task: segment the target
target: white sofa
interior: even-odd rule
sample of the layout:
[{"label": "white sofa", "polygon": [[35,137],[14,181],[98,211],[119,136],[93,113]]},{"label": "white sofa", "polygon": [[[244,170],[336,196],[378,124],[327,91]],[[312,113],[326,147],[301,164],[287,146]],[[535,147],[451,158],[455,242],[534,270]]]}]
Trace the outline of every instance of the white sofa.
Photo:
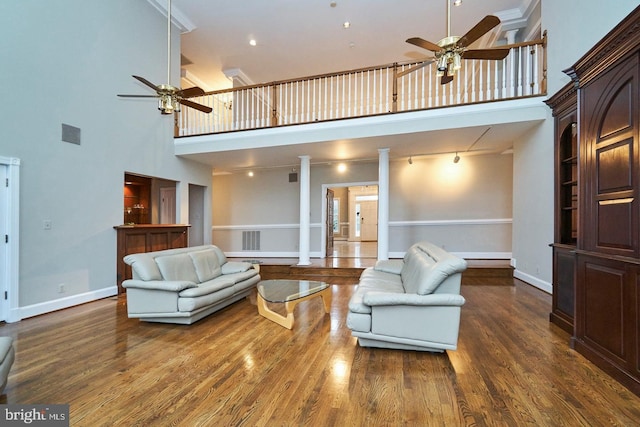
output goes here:
[{"label": "white sofa", "polygon": [[248,262],[228,261],[225,255],[217,246],[211,245],[200,246],[126,255],[123,260],[132,268],[132,278],[123,282],[122,286],[127,289],[127,303],[128,317],[153,322],[190,324],[226,306],[247,296],[260,280],[259,272]]},{"label": "white sofa", "polygon": [[362,347],[374,347],[441,352],[445,350],[455,350],[457,346],[461,307],[466,301],[460,294],[461,274],[466,268],[465,261],[428,242],[422,242],[414,245],[407,251],[403,259],[378,261],[375,266],[365,269],[361,275],[359,285],[350,299],[347,325]]}]

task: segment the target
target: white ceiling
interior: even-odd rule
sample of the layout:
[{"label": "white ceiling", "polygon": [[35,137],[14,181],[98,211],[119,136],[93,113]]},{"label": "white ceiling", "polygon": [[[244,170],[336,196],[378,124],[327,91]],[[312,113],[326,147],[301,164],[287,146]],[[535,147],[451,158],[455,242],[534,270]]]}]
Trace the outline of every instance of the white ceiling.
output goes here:
[{"label": "white ceiling", "polygon": [[[206,86],[205,90],[215,90],[231,87],[223,72],[230,69],[240,69],[254,84],[425,58],[429,53],[404,42],[407,38],[417,36],[435,42],[446,36],[446,0],[336,0],[333,8],[331,0],[172,0],[174,13],[185,18],[183,24],[194,27],[190,32],[183,33],[181,43],[182,55],[194,63],[183,68]],[[532,0],[464,0],[461,6],[451,8],[451,34],[461,36],[485,16],[493,13],[503,21],[502,29],[525,26],[527,20],[531,20]],[[352,24],[347,30],[343,28],[345,20]],[[256,39],[256,46],[249,46],[249,39]],[[151,0],[166,5],[167,0]]]},{"label": "white ceiling", "polygon": [[[417,36],[436,43],[447,35],[446,22],[447,0],[297,0],[172,0],[173,18],[181,27],[181,54],[192,63],[184,66],[182,87],[197,85],[208,91],[232,87],[224,71],[237,70],[244,76],[247,83],[260,83],[426,58],[430,53],[405,42],[407,38]],[[313,145],[305,144],[284,147],[235,150],[194,156],[220,170],[282,166],[298,161],[297,156],[317,151],[325,161],[376,158],[378,146],[393,146],[394,156],[459,151],[486,129],[479,128],[457,132],[453,130],[364,139],[342,140]],[[483,17],[490,14],[498,16],[502,22],[499,28],[475,44],[490,43],[505,44],[505,30],[518,29],[517,40],[538,35],[525,33],[539,22],[538,0],[464,0],[460,7],[451,7],[451,35],[463,35]],[[516,125],[496,125],[483,138],[484,143],[498,151],[509,149],[521,133],[527,131],[533,124],[520,123]],[[147,0],[158,8],[166,10],[167,0]],[[426,140],[437,140],[443,143],[427,146],[421,144]],[[352,23],[349,29],[342,28],[345,21]],[[249,39],[256,39],[256,47],[249,44]]]}]

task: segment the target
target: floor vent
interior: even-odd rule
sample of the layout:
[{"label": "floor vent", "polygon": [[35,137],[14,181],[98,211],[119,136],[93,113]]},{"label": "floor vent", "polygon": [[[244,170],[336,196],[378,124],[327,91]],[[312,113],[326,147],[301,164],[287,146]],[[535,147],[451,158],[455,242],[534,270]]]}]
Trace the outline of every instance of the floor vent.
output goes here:
[{"label": "floor vent", "polygon": [[260,250],[260,231],[256,230],[252,231],[242,231],[242,251],[255,251]]}]

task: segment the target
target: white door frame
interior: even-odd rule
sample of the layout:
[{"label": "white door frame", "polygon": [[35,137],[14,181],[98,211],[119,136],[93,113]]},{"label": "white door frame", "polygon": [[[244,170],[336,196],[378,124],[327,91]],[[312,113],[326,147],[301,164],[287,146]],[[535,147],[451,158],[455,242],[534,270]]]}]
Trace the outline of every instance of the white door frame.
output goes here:
[{"label": "white door frame", "polygon": [[15,322],[21,320],[19,307],[19,195],[20,159],[0,156],[0,166],[3,170],[1,184],[6,191],[2,191],[3,203],[3,212],[0,212],[0,219],[3,223],[1,228],[5,230],[0,238],[0,244],[5,245],[0,258],[0,321]]},{"label": "white door frame", "polygon": [[326,227],[327,215],[326,211],[327,207],[326,195],[327,189],[332,188],[352,187],[357,186],[367,186],[378,185],[378,181],[369,181],[367,182],[337,183],[329,184],[322,184],[322,190],[320,195],[321,201],[321,213],[322,217],[320,222],[321,228],[321,232],[320,241],[321,245],[320,252],[320,258],[326,258],[326,241],[327,231]]}]

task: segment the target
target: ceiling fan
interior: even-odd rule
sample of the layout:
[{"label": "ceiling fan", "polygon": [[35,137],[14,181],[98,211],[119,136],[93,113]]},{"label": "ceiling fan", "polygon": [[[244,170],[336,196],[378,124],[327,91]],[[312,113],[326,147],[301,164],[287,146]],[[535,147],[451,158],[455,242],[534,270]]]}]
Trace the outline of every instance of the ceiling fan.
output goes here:
[{"label": "ceiling fan", "polygon": [[[144,78],[139,76],[133,75],[133,77],[142,83],[156,91],[156,95],[118,95],[119,97],[130,98],[159,98],[158,108],[162,114],[171,114],[175,112],[179,112],[181,104],[205,113],[212,113],[212,108],[189,100],[188,98],[200,96],[205,94],[204,90],[197,86],[185,89],[173,86],[169,83],[166,84],[156,85]],[[168,5],[167,12],[168,20],[167,24],[168,42],[167,82],[170,82],[171,64],[171,0],[168,0]]]},{"label": "ceiling fan", "polygon": [[500,48],[482,49],[466,49],[470,45],[501,23],[499,18],[492,15],[486,16],[481,20],[463,36],[451,36],[450,32],[451,24],[451,0],[446,0],[447,8],[447,36],[436,43],[431,42],[418,37],[408,38],[406,42],[431,51],[435,53],[435,58],[430,59],[399,74],[401,76],[416,70],[437,61],[437,76],[441,77],[441,85],[447,84],[453,80],[455,72],[461,68],[461,59],[502,60],[509,54],[509,49]]}]

